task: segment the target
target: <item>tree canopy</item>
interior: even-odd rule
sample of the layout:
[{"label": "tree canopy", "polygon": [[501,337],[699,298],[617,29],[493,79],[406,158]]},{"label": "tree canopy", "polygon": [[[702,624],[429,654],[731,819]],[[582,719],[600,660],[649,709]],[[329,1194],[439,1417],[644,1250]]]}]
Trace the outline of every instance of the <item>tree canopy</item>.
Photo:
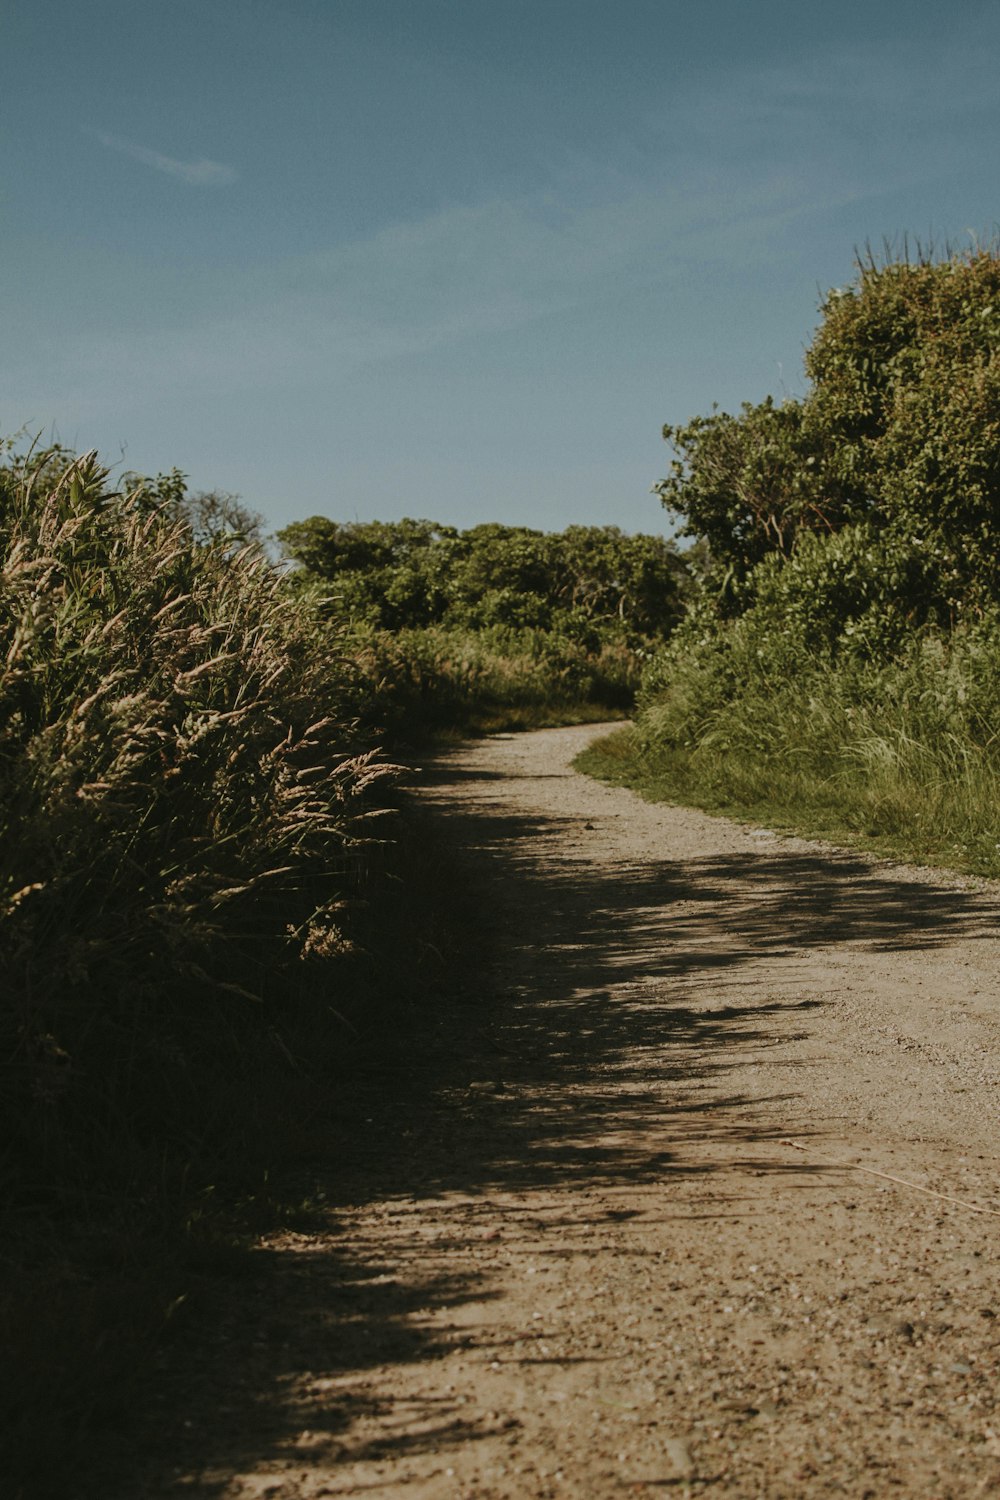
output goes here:
[{"label": "tree canopy", "polygon": [[428,520],[345,523],[316,516],[286,528],[277,535],[287,557],[299,564],[307,580],[322,580],[342,614],[379,628],[393,630],[439,624],[478,628],[503,625],[572,630],[613,629],[644,637],[665,635],[680,613],[686,568],[674,544],[661,536],[625,534],[615,527],[571,526],[559,534],[489,522],[463,531]]},{"label": "tree canopy", "polygon": [[744,405],[737,416],[718,411],[663,430],[676,452],[668,476],[656,487],[666,508],[685,521],[684,531],[706,540],[732,599],[752,600],[745,581],[768,555],[789,558],[807,533],[830,537],[852,530],[833,550],[863,564],[865,597],[891,592],[916,615],[952,616],[965,606],[979,610],[997,599],[1000,585],[1000,260],[995,250],[978,251],[937,261],[927,258],[879,264],[870,256],[860,264],[853,284],[830,292],[821,305],[822,320],[805,358],[809,387],[803,399]]}]

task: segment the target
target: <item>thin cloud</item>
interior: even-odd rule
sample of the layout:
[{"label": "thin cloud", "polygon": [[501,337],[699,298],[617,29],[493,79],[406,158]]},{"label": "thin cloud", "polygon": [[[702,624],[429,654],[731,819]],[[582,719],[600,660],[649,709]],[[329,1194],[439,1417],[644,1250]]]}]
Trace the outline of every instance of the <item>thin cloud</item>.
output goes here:
[{"label": "thin cloud", "polygon": [[448,344],[501,333],[617,295],[623,285],[648,287],[650,297],[670,298],[694,265],[747,266],[772,260],[775,238],[818,209],[830,212],[832,195],[793,178],[766,179],[736,187],[730,182],[696,196],[661,186],[588,199],[544,194],[448,208],[421,220],[399,223],[351,245],[246,271],[207,274],[185,318],[94,336],[67,349],[63,336],[45,377],[59,369],[66,395],[35,407],[89,412],[82,402],[114,404],[123,388],[142,389],[144,401],[200,390],[217,397],[272,386],[279,370],[282,382],[313,390],[367,366],[425,355]]},{"label": "thin cloud", "polygon": [[183,161],[104,132],[94,130],[89,132],[103,145],[190,185],[197,186],[224,186],[233,183],[237,177],[236,171],[228,165],[207,159],[192,161]]}]

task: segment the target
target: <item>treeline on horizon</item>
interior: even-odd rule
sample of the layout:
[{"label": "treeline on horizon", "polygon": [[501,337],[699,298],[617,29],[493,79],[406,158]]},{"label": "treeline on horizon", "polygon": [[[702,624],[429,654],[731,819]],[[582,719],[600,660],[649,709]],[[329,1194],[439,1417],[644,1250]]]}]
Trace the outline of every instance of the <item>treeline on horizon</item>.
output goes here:
[{"label": "treeline on horizon", "polygon": [[717,410],[664,432],[676,455],[658,490],[664,504],[698,543],[703,571],[698,594],[681,626],[645,668],[635,729],[588,754],[587,768],[658,795],[873,845],[890,852],[994,875],[1000,870],[1000,259],[993,248],[961,254],[864,257],[851,284],[828,293],[805,361],[809,387],[802,399],[745,404],[736,415]]},{"label": "treeline on horizon", "polygon": [[277,533],[284,555],[299,566],[288,580],[293,593],[342,633],[344,644],[372,691],[358,706],[362,719],[393,739],[413,740],[423,734],[537,727],[575,720],[621,717],[631,709],[645,658],[665,641],[681,616],[691,586],[688,570],[675,545],[660,535],[627,535],[614,526],[571,526],[559,533],[489,522],[464,530],[425,520],[342,523],[316,516]]}]

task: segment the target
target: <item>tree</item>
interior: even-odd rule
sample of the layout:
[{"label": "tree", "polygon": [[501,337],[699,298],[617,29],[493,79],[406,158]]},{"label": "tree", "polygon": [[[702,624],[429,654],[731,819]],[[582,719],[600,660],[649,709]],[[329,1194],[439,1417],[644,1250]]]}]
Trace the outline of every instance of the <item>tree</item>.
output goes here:
[{"label": "tree", "polygon": [[600,630],[635,636],[666,635],[681,612],[685,567],[673,543],[661,537],[624,535],[617,527],[570,527],[558,534],[488,522],[463,531],[428,521],[341,523],[315,517],[286,528],[278,535],[287,555],[301,566],[307,578],[324,582],[347,616],[390,630],[440,623],[478,630],[497,625],[569,632]]},{"label": "tree", "polygon": [[127,472],[122,479],[123,488],[132,493],[140,507],[186,523],[198,545],[205,546],[221,541],[264,548],[264,517],[243,504],[238,495],[219,490],[188,492],[186,474],[175,468],[152,477]]},{"label": "tree", "polygon": [[[805,358],[810,387],[802,401],[745,405],[737,417],[719,411],[663,431],[677,452],[668,477],[655,487],[667,509],[684,519],[686,534],[704,538],[731,581],[741,586],[769,553],[789,558],[804,533],[834,534],[853,526],[878,547],[883,591],[907,590],[900,602],[917,616],[987,606],[1000,592],[1000,259],[995,251],[977,251],[939,261],[861,262],[853,285],[830,292],[821,306],[822,320]],[[738,587],[729,594],[744,605],[753,600],[753,587]]]}]

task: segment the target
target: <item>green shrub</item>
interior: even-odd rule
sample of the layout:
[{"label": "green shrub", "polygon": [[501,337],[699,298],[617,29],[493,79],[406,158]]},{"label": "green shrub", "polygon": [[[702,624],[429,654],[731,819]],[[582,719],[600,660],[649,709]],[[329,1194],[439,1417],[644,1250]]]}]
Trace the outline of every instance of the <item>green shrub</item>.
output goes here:
[{"label": "green shrub", "polygon": [[860,265],[853,285],[832,291],[821,305],[822,320],[805,358],[810,387],[802,401],[744,407],[738,417],[719,412],[665,432],[677,451],[670,474],[657,488],[666,506],[685,519],[688,533],[707,539],[718,566],[737,587],[737,609],[754,599],[754,569],[770,554],[788,558],[806,534],[828,535],[853,527],[874,540],[891,563],[882,592],[905,612],[949,618],[966,606],[988,607],[1000,585],[1000,315],[1000,259],[992,250],[944,259]]},{"label": "green shrub", "polygon": [[802,401],[744,407],[738,417],[719,412],[665,432],[677,454],[659,494],[710,553],[701,594],[670,641],[655,652],[643,676],[636,734],[616,760],[674,795],[849,836],[901,839],[909,851],[997,870],[1000,703],[1000,376],[1000,260],[992,250],[942,260],[860,265],[854,285],[831,292],[805,362],[811,385]]}]

